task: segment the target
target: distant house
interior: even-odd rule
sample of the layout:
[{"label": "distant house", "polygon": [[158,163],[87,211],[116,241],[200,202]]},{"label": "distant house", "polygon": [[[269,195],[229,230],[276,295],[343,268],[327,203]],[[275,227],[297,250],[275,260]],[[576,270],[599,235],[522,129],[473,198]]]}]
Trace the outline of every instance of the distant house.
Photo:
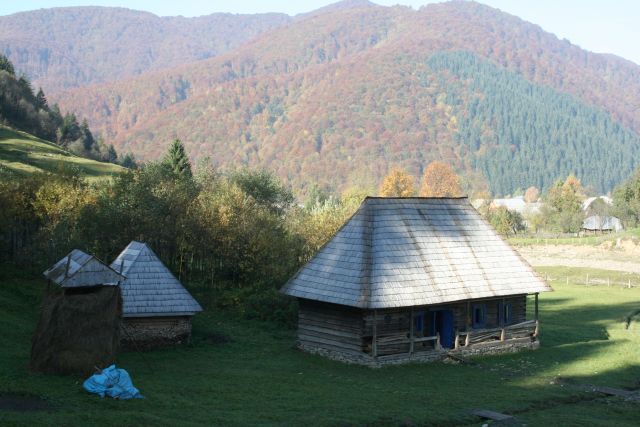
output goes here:
[{"label": "distant house", "polygon": [[491,207],[504,207],[511,211],[515,211],[523,215],[535,214],[539,213],[543,203],[535,202],[531,203],[527,203],[522,196],[510,198],[494,199],[491,203]]},{"label": "distant house", "polygon": [[[531,268],[481,217],[465,198],[369,198],[365,199],[356,213],[313,258],[288,281],[281,292],[297,298],[299,303],[298,344],[301,349],[343,361],[373,365],[419,360],[424,361],[441,359],[450,353],[461,355],[515,351],[537,347],[538,293],[552,290]],[[535,294],[534,311],[527,322],[527,294]]]},{"label": "distant house", "polygon": [[582,229],[586,232],[598,233],[615,232],[623,230],[622,222],[617,218],[612,216],[602,216],[594,215],[587,218],[583,221]]},{"label": "distant house", "polygon": [[583,211],[588,211],[591,206],[595,201],[599,199],[603,201],[605,203],[610,206],[613,205],[613,201],[610,197],[606,196],[602,196],[590,197],[584,200],[582,206]]},{"label": "distant house", "polygon": [[198,303],[145,243],[132,241],[120,254],[110,266],[127,277],[121,284],[123,303],[123,315],[122,330],[124,343],[135,348],[148,348],[189,341],[191,334],[191,317],[203,309]]}]

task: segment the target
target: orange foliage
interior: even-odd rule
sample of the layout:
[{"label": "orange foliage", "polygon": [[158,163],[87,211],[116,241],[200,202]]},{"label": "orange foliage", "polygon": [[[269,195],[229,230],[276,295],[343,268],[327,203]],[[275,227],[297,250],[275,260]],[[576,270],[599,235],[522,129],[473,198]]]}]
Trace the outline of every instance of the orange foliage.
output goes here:
[{"label": "orange foliage", "polygon": [[524,194],[524,198],[525,202],[530,203],[536,202],[539,198],[540,194],[540,192],[535,186],[531,186],[526,190]]},{"label": "orange foliage", "polygon": [[434,161],[429,164],[425,170],[420,191],[420,195],[424,197],[457,197],[462,196],[462,191],[460,185],[460,179],[451,166],[441,161]]},{"label": "orange foliage", "polygon": [[380,189],[380,194],[385,197],[410,197],[414,195],[414,180],[404,169],[395,166],[384,179]]}]

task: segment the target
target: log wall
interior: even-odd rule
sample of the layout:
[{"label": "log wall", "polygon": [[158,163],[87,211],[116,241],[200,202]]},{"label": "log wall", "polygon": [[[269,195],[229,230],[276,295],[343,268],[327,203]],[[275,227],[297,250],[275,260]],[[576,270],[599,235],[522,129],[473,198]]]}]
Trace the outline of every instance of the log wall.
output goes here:
[{"label": "log wall", "polygon": [[[372,356],[374,329],[376,338],[376,356],[381,357],[392,355],[422,353],[438,350],[436,340],[427,337],[432,329],[430,324],[432,320],[431,312],[445,309],[452,310],[454,314],[454,330],[459,331],[467,331],[468,306],[471,310],[474,304],[485,304],[487,317],[483,329],[499,327],[498,310],[501,302],[512,304],[512,316],[510,324],[520,323],[526,321],[526,295],[508,297],[460,302],[435,306],[413,307],[414,315],[424,313],[423,333],[414,330],[414,341],[412,346],[409,340],[411,333],[411,307],[375,310],[363,310],[351,307],[302,299],[299,300],[298,330],[298,346],[307,351],[326,355],[340,360],[344,356],[353,359]],[[494,341],[501,338],[499,331],[496,337],[489,337],[486,341]],[[473,340],[483,340],[481,335],[472,335]],[[464,345],[464,335],[459,335],[460,342]]]},{"label": "log wall", "polygon": [[362,336],[362,322],[361,310],[339,305],[300,299],[298,317],[298,340],[300,345],[304,347],[319,347],[332,351],[352,353],[362,353],[363,349]]}]

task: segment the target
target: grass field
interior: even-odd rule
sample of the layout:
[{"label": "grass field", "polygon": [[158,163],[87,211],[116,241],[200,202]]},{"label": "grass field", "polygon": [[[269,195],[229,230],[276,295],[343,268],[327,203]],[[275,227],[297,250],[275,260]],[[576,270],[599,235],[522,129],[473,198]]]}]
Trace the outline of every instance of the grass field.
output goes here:
[{"label": "grass field", "polygon": [[550,237],[525,236],[513,237],[508,238],[509,243],[516,246],[537,245],[599,245],[606,242],[615,242],[618,238],[627,239],[636,239],[640,238],[640,228],[632,228],[630,229],[608,234],[592,235],[588,235],[577,237],[568,236]]},{"label": "grass field", "polygon": [[36,172],[54,172],[62,168],[77,168],[85,176],[90,179],[96,179],[114,175],[123,171],[123,167],[113,164],[100,162],[75,156],[52,143],[22,132],[12,130],[4,127],[0,127],[0,166],[20,174],[28,174]]},{"label": "grass field", "polygon": [[[229,313],[209,311],[195,317],[193,344],[181,348],[144,353],[123,353],[118,365],[127,369],[146,399],[130,401],[103,400],[82,391],[80,377],[31,374],[26,368],[31,336],[37,318],[38,304],[44,285],[41,279],[20,279],[5,272],[0,281],[0,395],[26,395],[43,397],[52,408],[51,412],[22,412],[0,411],[0,425],[355,425],[381,426],[392,425],[482,425],[480,420],[468,414],[470,408],[492,409],[516,415],[530,426],[637,425],[638,403],[618,398],[609,398],[557,384],[559,376],[569,383],[583,383],[634,388],[640,387],[640,323],[626,330],[622,320],[626,314],[640,307],[640,289],[615,289],[604,286],[586,287],[578,284],[557,284],[555,292],[540,295],[542,347],[536,351],[510,355],[476,358],[474,364],[417,364],[377,369],[346,365],[299,352],[294,347],[295,332],[274,324],[240,319]],[[569,273],[570,278],[584,277],[584,271],[544,268],[540,273],[556,276]]]}]

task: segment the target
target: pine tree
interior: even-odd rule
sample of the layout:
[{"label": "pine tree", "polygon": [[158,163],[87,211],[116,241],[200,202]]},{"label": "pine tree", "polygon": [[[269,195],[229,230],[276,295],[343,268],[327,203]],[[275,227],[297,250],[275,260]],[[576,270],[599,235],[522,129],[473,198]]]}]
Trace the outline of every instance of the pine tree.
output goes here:
[{"label": "pine tree", "polygon": [[45,95],[41,87],[39,89],[36,96],[36,107],[40,109],[48,110],[48,103]]},{"label": "pine tree", "polygon": [[0,70],[1,70],[5,71],[14,76],[15,76],[15,70],[13,65],[9,59],[4,55],[0,54]]},{"label": "pine tree", "polygon": [[191,177],[192,175],[191,165],[184,146],[182,142],[178,139],[175,139],[169,148],[163,162],[166,165],[176,174],[183,177]]}]

